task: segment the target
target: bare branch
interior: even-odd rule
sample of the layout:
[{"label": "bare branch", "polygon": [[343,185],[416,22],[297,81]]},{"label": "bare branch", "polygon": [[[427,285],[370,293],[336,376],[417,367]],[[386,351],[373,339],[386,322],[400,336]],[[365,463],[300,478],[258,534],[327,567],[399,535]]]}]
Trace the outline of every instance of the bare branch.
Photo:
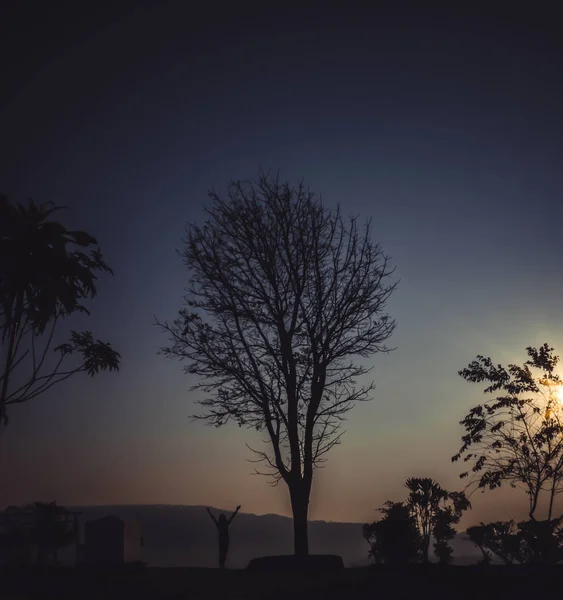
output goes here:
[{"label": "bare branch", "polygon": [[397,285],[389,281],[393,272],[379,245],[371,242],[369,221],[362,230],[356,216],[344,220],[339,209],[333,213],[300,182],[292,186],[262,172],[257,182],[232,181],[224,199],[213,190],[204,225],[188,225],[181,254],[190,276],[183,307],[173,322],[156,323],[169,335],[170,344],[161,350],[165,356],[186,362],[185,372],[200,378],[193,388],[207,394],[199,403],[204,410],[196,418],[218,427],[233,419],[239,425],[267,432],[270,453],[253,450],[254,462],[263,463],[276,485],[283,478],[291,487],[301,481],[309,489],[314,467],[321,466],[328,452],[342,440],[341,421],[356,402],[369,400],[374,384],[356,385],[356,379],[371,370],[357,361],[388,350],[385,345],[396,324],[385,312],[386,303]]}]

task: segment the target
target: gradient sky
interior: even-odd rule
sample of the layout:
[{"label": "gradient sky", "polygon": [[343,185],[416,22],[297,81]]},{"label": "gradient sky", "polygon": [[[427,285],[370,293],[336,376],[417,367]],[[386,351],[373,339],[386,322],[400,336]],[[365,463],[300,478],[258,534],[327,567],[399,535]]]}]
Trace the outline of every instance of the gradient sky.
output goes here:
[{"label": "gradient sky", "polygon": [[[111,341],[123,356],[121,373],[75,378],[11,413],[11,422],[0,442],[0,505],[44,499],[66,504],[144,503],[205,504],[229,508],[241,503],[245,512],[290,514],[286,488],[270,488],[264,479],[253,475],[245,443],[259,439],[235,426],[215,429],[188,421],[196,398],[180,365],[155,354],[166,339],[152,318],[172,319],[180,305],[187,274],[176,254],[186,221],[199,220],[211,186],[223,191],[228,180],[253,178],[261,166],[293,181],[301,177],[332,206],[373,218],[374,236],[392,258],[401,282],[388,307],[399,323],[391,342],[396,351],[375,357],[375,398],[351,412],[343,444],[332,451],[326,468],[316,473],[310,518],[365,522],[386,499],[402,499],[405,476],[431,476],[454,490],[460,466],[449,463],[460,444],[460,418],[482,398],[481,388],[465,383],[456,373],[479,353],[501,362],[525,360],[525,346],[548,342],[561,351],[563,312],[563,204],[563,48],[548,15],[511,15],[505,19],[377,14],[267,13],[265,8],[199,15],[182,2],[160,4],[140,3],[134,11],[124,4],[110,16],[102,9],[79,20],[71,9],[29,13],[24,23],[4,19],[5,92],[0,95],[0,190],[15,200],[53,201],[73,208],[66,222],[95,234],[116,276],[102,278],[90,319],[71,322]],[[524,516],[525,495],[497,492],[475,496],[470,520]]]}]

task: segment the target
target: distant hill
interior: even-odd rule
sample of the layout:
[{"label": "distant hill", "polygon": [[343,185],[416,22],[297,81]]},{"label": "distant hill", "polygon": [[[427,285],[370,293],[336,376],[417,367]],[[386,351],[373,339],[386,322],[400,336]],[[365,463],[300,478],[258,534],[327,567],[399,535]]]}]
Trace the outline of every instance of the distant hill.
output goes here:
[{"label": "distant hill", "polygon": [[[83,514],[80,518],[82,532],[84,522],[110,515],[116,515],[126,520],[140,521],[144,538],[143,559],[152,566],[168,567],[187,566],[212,567],[217,565],[217,539],[215,527],[203,506],[153,505],[118,505],[114,506],[99,506],[71,507]],[[265,555],[292,553],[292,520],[276,514],[260,515],[240,513],[231,524],[231,543],[227,565],[233,568],[244,568],[252,558]],[[316,553],[340,554],[347,566],[358,566],[368,564],[368,546],[362,536],[362,524],[318,521],[309,521],[310,552]],[[452,543],[457,563],[472,563],[478,560],[480,553],[475,547],[458,536]],[[216,515],[221,512],[231,513],[220,509],[212,509]]]}]

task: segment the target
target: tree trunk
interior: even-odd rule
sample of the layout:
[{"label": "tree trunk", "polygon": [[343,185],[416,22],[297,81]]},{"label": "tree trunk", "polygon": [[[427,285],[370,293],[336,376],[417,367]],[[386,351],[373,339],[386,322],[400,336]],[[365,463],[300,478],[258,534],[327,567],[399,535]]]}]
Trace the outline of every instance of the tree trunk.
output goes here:
[{"label": "tree trunk", "polygon": [[538,502],[539,494],[541,490],[541,485],[537,484],[530,498],[530,507],[529,516],[530,520],[535,521],[535,513],[537,506]]},{"label": "tree trunk", "polygon": [[0,428],[5,425],[6,417],[6,403],[8,392],[8,385],[15,356],[15,349],[20,322],[22,317],[24,297],[20,291],[14,311],[14,317],[15,323],[9,323],[9,316],[5,316],[5,321],[4,326],[8,325],[9,331],[9,340],[5,364],[5,370],[3,376],[2,387],[0,393]]},{"label": "tree trunk", "polygon": [[548,515],[548,520],[552,520],[553,507],[555,492],[555,482],[554,480],[550,493],[550,497]]},{"label": "tree trunk", "polygon": [[301,557],[309,555],[308,536],[308,524],[307,522],[310,491],[310,485],[301,480],[296,483],[290,485],[290,494],[293,516],[294,548],[294,554]]},{"label": "tree trunk", "polygon": [[429,553],[430,543],[430,539],[427,540],[429,541],[425,541],[423,545],[423,562],[425,563],[429,563]]}]

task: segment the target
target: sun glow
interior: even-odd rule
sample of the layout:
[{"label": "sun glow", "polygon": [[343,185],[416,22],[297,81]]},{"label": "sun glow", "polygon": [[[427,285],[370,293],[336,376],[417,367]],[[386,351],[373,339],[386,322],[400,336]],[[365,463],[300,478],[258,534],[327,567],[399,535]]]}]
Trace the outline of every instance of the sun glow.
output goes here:
[{"label": "sun glow", "polygon": [[555,396],[562,408],[563,406],[563,386],[557,386],[556,390],[555,391]]}]

